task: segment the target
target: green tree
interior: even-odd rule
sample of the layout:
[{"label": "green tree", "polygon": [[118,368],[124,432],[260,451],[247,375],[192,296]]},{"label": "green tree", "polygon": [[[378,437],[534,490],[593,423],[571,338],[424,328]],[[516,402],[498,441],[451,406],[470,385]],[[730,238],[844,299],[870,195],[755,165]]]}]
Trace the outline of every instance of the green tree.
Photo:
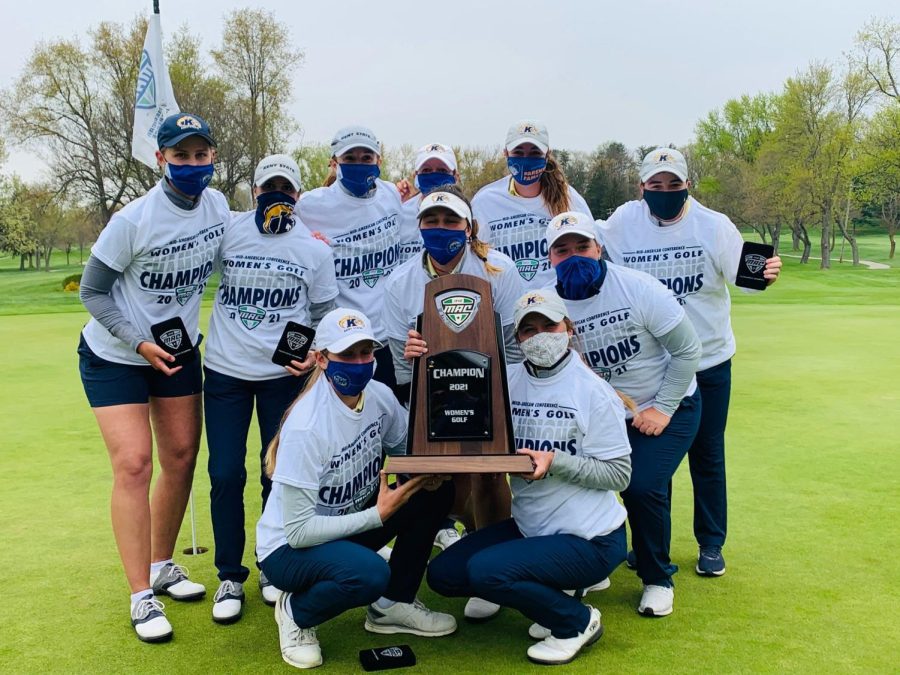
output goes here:
[{"label": "green tree", "polygon": [[146,23],[137,19],[129,28],[116,24],[102,23],[89,33],[90,43],[86,49],[74,40],[60,40],[39,45],[33,52],[22,73],[9,90],[0,97],[0,115],[12,138],[32,148],[45,158],[52,171],[54,192],[95,205],[106,222],[114,211],[140,191],[136,163],[130,152],[130,136],[133,119],[133,94],[141,45]]},{"label": "green tree", "polygon": [[878,92],[896,102],[900,102],[900,40],[900,22],[882,18],[874,18],[866,24],[856,37],[854,57],[862,66],[863,71],[871,80]]},{"label": "green tree", "polygon": [[329,164],[331,157],[331,149],[328,143],[302,145],[294,150],[292,154],[300,169],[304,190],[310,190],[324,185],[326,179],[329,173]]}]

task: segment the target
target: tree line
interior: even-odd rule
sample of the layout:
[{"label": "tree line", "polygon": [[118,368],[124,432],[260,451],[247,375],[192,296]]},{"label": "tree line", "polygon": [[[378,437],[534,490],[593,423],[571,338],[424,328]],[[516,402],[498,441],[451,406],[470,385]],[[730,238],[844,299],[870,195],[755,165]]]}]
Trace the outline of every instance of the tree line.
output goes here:
[{"label": "tree line", "polygon": [[[839,64],[814,62],[784,82],[780,91],[749,94],[731,100],[699,120],[691,143],[681,148],[688,157],[694,195],[710,207],[727,213],[739,227],[754,229],[762,239],[777,245],[786,231],[804,263],[809,261],[816,236],[822,268],[828,268],[838,240],[848,243],[854,264],[860,260],[854,227],[859,221],[878,222],[887,231],[893,258],[900,205],[900,22],[874,18],[857,33],[853,46]],[[116,210],[151,187],[159,176],[130,156],[134,93],[147,19],[137,18],[128,26],[103,21],[90,31],[84,44],[73,38],[38,44],[14,84],[0,96],[0,120],[9,141],[34,151],[48,165],[48,179],[28,185],[15,176],[0,176],[0,249],[20,258],[20,267],[49,266],[51,250],[60,248],[84,261],[84,250]],[[167,41],[166,56],[176,98],[181,108],[207,118],[219,142],[214,184],[237,210],[249,208],[253,169],[263,156],[292,147],[308,189],[321,185],[328,173],[329,145],[322,143],[291,145],[301,127],[288,110],[293,72],[302,65],[303,51],[293,48],[289,31],[268,11],[244,8],[226,15],[219,45],[205,51],[199,37],[183,26]],[[596,217],[606,218],[618,205],[637,196],[639,161],[655,144],[631,148],[612,140],[591,152],[554,150],[570,182],[584,197]],[[507,172],[500,144],[493,147],[456,147],[462,185],[470,193]],[[382,175],[392,180],[411,176],[416,148],[404,145],[384,148]]]}]

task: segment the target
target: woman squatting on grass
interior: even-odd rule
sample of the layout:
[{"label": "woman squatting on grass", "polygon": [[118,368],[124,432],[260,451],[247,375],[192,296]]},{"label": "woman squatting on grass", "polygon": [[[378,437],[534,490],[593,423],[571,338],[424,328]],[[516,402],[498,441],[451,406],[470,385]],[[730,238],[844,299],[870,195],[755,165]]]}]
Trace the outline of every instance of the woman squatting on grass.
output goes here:
[{"label": "woman squatting on grass", "polygon": [[[275,607],[282,656],[287,663],[305,669],[323,663],[316,628],[350,608],[367,606],[365,630],[382,634],[407,633],[429,637],[444,636],[457,630],[453,616],[430,611],[415,598],[426,568],[435,536],[454,499],[453,483],[440,476],[419,476],[391,489],[381,468],[384,454],[406,450],[407,414],[388,387],[373,379],[377,342],[368,316],[350,308],[337,308],[321,320],[315,339],[316,367],[300,395],[286,413],[279,434],[271,444],[265,462],[274,485],[257,528],[257,555],[264,574],[282,592]],[[396,537],[389,563],[375,552]]]},{"label": "woman squatting on grass", "polygon": [[431,562],[428,574],[429,585],[443,595],[479,597],[517,609],[534,622],[528,635],[539,642],[527,649],[528,659],[541,664],[562,664],[572,661],[581,649],[599,639],[603,631],[600,612],[563,589],[585,589],[605,579],[625,558],[625,511],[614,494],[628,485],[631,468],[623,402],[610,385],[591,371],[569,344],[575,330],[562,299],[549,288],[526,293],[516,304],[515,331],[526,360],[507,369],[517,451],[532,458],[533,472],[510,476],[513,517],[470,534]]}]

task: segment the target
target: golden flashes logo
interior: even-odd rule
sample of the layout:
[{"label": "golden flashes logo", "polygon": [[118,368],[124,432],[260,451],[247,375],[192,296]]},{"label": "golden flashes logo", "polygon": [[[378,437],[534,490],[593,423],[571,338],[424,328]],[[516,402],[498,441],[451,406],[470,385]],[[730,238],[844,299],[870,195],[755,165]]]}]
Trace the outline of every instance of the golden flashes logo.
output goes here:
[{"label": "golden flashes logo", "polygon": [[202,126],[200,122],[193,116],[186,115],[181,117],[176,121],[176,125],[181,129],[201,129]]},{"label": "golden flashes logo", "polygon": [[264,221],[263,228],[266,233],[277,233],[282,231],[282,221],[286,219],[291,219],[294,210],[288,205],[281,203],[275,203],[267,208],[264,213]]},{"label": "golden flashes logo", "polygon": [[540,304],[545,302],[545,298],[539,294],[535,293],[527,295],[522,304],[523,307],[532,306],[530,305]]},{"label": "golden flashes logo", "polygon": [[344,331],[361,328],[365,326],[365,324],[361,318],[357,316],[352,316],[348,315],[340,319],[338,322],[339,327],[343,329]]}]

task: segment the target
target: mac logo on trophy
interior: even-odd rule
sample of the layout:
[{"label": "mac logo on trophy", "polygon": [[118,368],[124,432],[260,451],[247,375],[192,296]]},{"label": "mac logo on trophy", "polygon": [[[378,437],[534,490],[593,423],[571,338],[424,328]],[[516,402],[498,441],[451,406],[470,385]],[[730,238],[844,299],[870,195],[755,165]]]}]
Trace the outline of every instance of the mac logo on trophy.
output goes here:
[{"label": "mac logo on trophy", "polygon": [[432,280],[426,285],[423,314],[419,318],[417,328],[428,344],[428,355],[415,361],[411,393],[407,455],[388,457],[386,467],[392,473],[479,473],[530,472],[533,468],[529,457],[515,454],[505,366],[499,321],[494,312],[490,286],[487,281],[471,275],[453,274]]}]

